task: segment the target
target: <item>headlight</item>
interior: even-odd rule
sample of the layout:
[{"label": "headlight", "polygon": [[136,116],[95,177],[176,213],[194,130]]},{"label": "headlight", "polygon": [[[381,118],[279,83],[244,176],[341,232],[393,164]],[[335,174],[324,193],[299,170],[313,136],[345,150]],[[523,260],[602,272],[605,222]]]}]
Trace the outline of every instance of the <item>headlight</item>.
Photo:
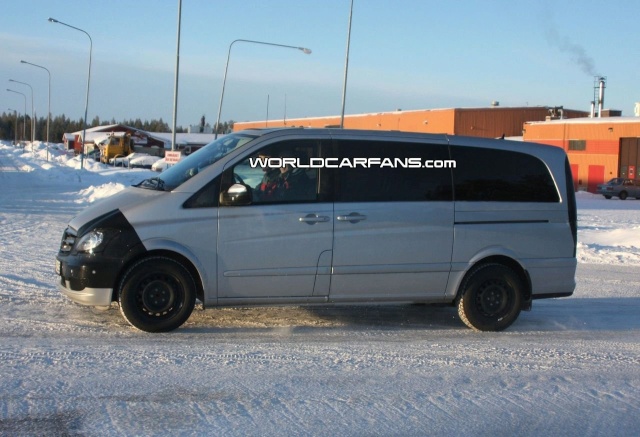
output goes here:
[{"label": "headlight", "polygon": [[76,246],[78,252],[92,252],[96,248],[103,242],[104,238],[104,234],[100,231],[95,230],[88,233],[81,237]]}]

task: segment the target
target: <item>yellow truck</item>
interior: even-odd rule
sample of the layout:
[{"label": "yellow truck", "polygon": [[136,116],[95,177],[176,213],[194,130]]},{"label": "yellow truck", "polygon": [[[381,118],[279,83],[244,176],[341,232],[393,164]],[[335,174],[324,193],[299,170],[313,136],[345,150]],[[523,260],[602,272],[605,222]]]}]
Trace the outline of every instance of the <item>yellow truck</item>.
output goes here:
[{"label": "yellow truck", "polygon": [[106,140],[100,144],[100,162],[108,164],[110,159],[118,157],[126,156],[133,152],[134,144],[130,134],[128,133],[120,135],[111,134]]}]

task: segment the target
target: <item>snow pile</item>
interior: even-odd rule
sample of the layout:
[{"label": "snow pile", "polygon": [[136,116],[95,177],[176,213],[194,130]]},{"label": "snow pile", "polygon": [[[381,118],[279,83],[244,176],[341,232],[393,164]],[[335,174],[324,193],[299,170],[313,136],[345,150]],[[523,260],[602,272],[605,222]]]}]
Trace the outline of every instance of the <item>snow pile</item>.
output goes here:
[{"label": "snow pile", "polygon": [[75,201],[78,203],[91,203],[97,200],[108,197],[124,189],[126,186],[120,183],[109,182],[98,187],[92,186],[82,190],[80,190],[79,194],[81,198]]},{"label": "snow pile", "polygon": [[640,265],[640,202],[633,200],[606,199],[601,195],[579,192],[577,196],[578,206],[578,243],[577,258],[580,263]]}]

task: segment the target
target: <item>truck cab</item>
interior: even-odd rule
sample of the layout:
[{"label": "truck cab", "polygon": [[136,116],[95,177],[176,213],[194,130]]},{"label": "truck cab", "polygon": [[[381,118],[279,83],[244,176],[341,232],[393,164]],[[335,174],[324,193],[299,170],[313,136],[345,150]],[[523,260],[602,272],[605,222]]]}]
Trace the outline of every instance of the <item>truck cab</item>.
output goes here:
[{"label": "truck cab", "polygon": [[110,159],[120,156],[126,156],[133,152],[133,141],[130,134],[126,133],[121,135],[114,134],[110,135],[106,141],[100,145],[101,156],[99,160],[103,163],[108,164]]}]

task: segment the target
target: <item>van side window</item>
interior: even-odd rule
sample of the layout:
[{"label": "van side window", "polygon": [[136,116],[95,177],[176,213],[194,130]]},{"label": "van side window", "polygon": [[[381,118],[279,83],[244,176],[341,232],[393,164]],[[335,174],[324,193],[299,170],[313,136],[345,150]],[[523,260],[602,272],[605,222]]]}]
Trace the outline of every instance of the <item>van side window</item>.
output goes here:
[{"label": "van side window", "polygon": [[[267,146],[249,158],[236,165],[233,170],[234,181],[242,183],[250,187],[252,191],[252,204],[286,203],[295,202],[313,202],[318,200],[319,168],[308,168],[312,158],[319,158],[320,141],[314,140],[291,140]],[[252,162],[260,164],[252,167]]]},{"label": "van side window", "polygon": [[451,151],[452,157],[456,162],[456,167],[453,171],[454,179],[454,195],[456,201],[541,202],[559,202],[559,196],[556,187],[547,167],[540,159],[524,153],[504,150],[470,147],[452,146]]},{"label": "van side window", "polygon": [[[379,141],[343,140],[338,142],[338,152],[341,168],[337,169],[337,175],[335,201],[340,202],[378,202],[401,201],[452,201],[452,189],[451,170],[447,168],[423,168],[426,162],[443,162],[449,159],[447,145],[401,142]],[[358,164],[353,168],[345,166],[345,159],[356,165],[363,158],[373,158],[367,162],[375,163],[367,167]],[[375,165],[379,159],[380,165]]]}]

